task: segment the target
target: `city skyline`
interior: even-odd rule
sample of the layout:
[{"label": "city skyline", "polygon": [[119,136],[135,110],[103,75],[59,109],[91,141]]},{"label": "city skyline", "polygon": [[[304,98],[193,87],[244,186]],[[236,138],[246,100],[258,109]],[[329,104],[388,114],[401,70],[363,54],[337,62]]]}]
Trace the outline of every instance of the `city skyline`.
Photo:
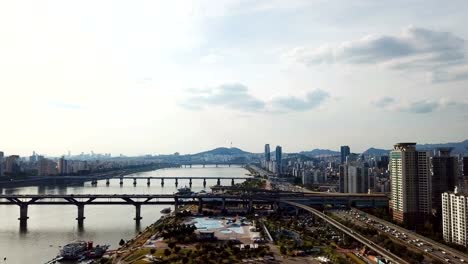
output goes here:
[{"label": "city skyline", "polygon": [[232,141],[236,147],[261,154],[264,142],[282,146],[287,153],[316,148],[337,150],[341,145],[349,145],[354,152],[361,152],[370,147],[390,149],[394,142],[416,141],[423,143],[463,141],[468,127],[468,98],[465,87],[468,81],[466,11],[467,1],[454,1],[450,5],[437,1],[396,1],[381,3],[373,1],[297,1],[219,1],[124,2],[73,3],[58,1],[5,2],[0,4],[0,33],[2,37],[0,44],[0,92],[3,129],[0,135],[0,150],[13,154],[28,155],[34,151],[59,156],[70,150],[75,153],[93,151],[103,153],[137,155],[180,152],[191,153],[228,145]]},{"label": "city skyline", "polygon": [[[100,152],[92,150],[80,151],[76,151],[68,150],[56,153],[47,153],[35,150],[31,150],[28,152],[23,153],[12,151],[7,151],[4,149],[0,149],[0,153],[3,153],[7,155],[18,155],[23,157],[36,156],[42,156],[59,158],[60,157],[73,157],[85,155],[86,156],[106,156],[117,157],[121,156],[128,157],[133,157],[149,155],[173,155],[176,153],[182,155],[193,155],[202,153],[208,151],[225,148],[226,149],[232,148],[237,149],[253,154],[266,155],[266,144],[252,151],[251,150],[242,148],[234,145],[218,146],[211,148],[203,148],[194,152],[185,152],[177,150],[167,153],[152,152],[132,154],[124,153],[113,153],[104,151]],[[337,146],[334,148],[320,148],[304,146],[295,151],[287,151],[283,153],[296,153],[307,152],[316,150],[323,151],[331,151],[336,152],[335,155],[344,157],[340,153],[343,147],[350,147],[348,146]],[[451,142],[417,142],[417,145],[433,145],[435,146],[423,148],[426,150],[430,150],[442,147],[438,145],[456,144],[460,146],[468,141],[468,138],[459,142],[449,141]],[[358,154],[363,153],[368,150],[370,151],[375,150],[384,150],[390,152],[392,147],[379,148],[375,146],[368,146],[361,150],[356,150],[352,147],[350,154]],[[467,151],[460,154],[468,153],[468,149],[465,145]],[[275,150],[270,150],[270,153],[274,153]],[[279,146],[284,147],[284,145],[279,144]]]}]

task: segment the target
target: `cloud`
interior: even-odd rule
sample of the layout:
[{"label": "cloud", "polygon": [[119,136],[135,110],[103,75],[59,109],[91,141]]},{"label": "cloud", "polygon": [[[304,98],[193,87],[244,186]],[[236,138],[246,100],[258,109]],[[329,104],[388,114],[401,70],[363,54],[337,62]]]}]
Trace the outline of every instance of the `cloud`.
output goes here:
[{"label": "cloud", "polygon": [[209,107],[223,107],[228,109],[246,112],[276,112],[305,111],[313,109],[317,107],[330,97],[329,93],[323,90],[319,89],[308,92],[303,98],[288,96],[280,96],[268,101],[261,100],[249,94],[247,86],[237,83],[232,83],[228,84],[223,84],[213,88],[207,89],[188,89],[189,96],[179,105],[190,110],[202,110]]},{"label": "cloud", "polygon": [[459,81],[468,80],[468,65],[464,65],[460,67],[453,67],[448,69],[435,71],[431,73],[431,81],[434,83],[442,83],[454,81]]},{"label": "cloud", "polygon": [[459,101],[442,98],[438,100],[421,100],[406,102],[402,102],[392,97],[383,97],[371,103],[375,106],[384,109],[395,111],[412,113],[419,114],[424,114],[434,112],[434,111],[450,107],[455,107],[462,111],[466,111],[468,108],[468,102],[463,101]]},{"label": "cloud", "polygon": [[369,35],[360,39],[343,42],[336,46],[326,45],[316,48],[297,48],[289,52],[287,56],[298,62],[308,65],[327,63],[370,64],[379,64],[390,68],[403,70],[408,68],[435,69],[460,64],[465,62],[465,50],[464,48],[465,40],[449,32],[436,31],[429,29],[414,27],[408,27],[397,35]]},{"label": "cloud", "polygon": [[412,102],[406,105],[399,106],[399,110],[405,112],[407,112],[421,114],[433,112],[441,106],[439,102],[435,101],[425,100],[420,100],[422,101],[418,101]]},{"label": "cloud", "polygon": [[372,102],[373,105],[380,108],[384,108],[394,103],[395,101],[395,99],[391,97],[382,97],[377,100]]},{"label": "cloud", "polygon": [[209,106],[223,106],[230,109],[248,111],[258,111],[263,109],[265,105],[264,102],[248,94],[248,88],[242,84],[236,83],[230,84],[223,84],[212,89],[195,90],[195,88],[189,91],[193,94],[189,98],[182,103],[185,108],[199,110]]},{"label": "cloud", "polygon": [[291,97],[278,97],[272,100],[271,105],[273,109],[285,110],[300,111],[304,111],[316,108],[325,100],[330,97],[329,93],[319,89],[306,93],[305,98],[300,98],[289,96]]}]

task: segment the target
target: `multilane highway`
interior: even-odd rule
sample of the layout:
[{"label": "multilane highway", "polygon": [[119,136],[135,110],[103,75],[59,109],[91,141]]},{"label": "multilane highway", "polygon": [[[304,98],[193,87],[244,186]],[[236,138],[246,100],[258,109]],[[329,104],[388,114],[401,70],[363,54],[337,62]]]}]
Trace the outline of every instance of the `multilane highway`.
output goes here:
[{"label": "multilane highway", "polygon": [[395,230],[400,233],[403,233],[408,236],[407,241],[402,241],[404,243],[408,241],[417,239],[424,244],[422,248],[427,248],[429,244],[434,248],[434,252],[424,252],[434,256],[447,262],[446,259],[454,263],[466,263],[468,260],[468,255],[442,244],[423,236],[394,224],[374,216],[366,213],[355,208],[352,209],[365,217],[385,226],[387,226]]},{"label": "multilane highway", "polygon": [[393,263],[398,264],[409,264],[408,262],[402,259],[396,255],[390,252],[361,235],[357,233],[321,212],[315,209],[305,205],[294,202],[286,201],[282,201],[282,202],[298,208],[300,208],[315,215],[333,226],[342,232],[358,241],[375,252]]}]

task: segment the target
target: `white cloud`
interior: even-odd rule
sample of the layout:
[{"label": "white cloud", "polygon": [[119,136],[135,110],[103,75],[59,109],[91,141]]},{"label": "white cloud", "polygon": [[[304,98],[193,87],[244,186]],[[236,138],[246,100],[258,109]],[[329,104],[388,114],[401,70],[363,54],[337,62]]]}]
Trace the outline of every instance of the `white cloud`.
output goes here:
[{"label": "white cloud", "polygon": [[453,100],[445,98],[442,98],[438,100],[431,100],[427,99],[412,101],[404,101],[391,97],[382,97],[371,103],[377,107],[393,111],[406,112],[418,114],[425,114],[444,109],[451,107],[455,107],[462,111],[466,111],[468,107],[468,102],[461,100]]},{"label": "white cloud", "polygon": [[228,109],[247,112],[274,112],[307,111],[315,108],[321,105],[324,101],[330,97],[329,93],[323,90],[319,89],[307,92],[304,97],[286,96],[278,96],[268,101],[263,101],[249,94],[249,90],[247,86],[239,83],[230,83],[228,84],[222,84],[216,87],[209,89],[189,89],[190,96],[183,101],[180,105],[189,110],[201,110],[211,106],[223,107]]},{"label": "white cloud", "polygon": [[330,93],[320,89],[318,89],[313,91],[309,92],[302,98],[295,97],[291,96],[287,97],[278,97],[273,99],[271,103],[272,109],[277,109],[281,111],[305,111],[316,108],[321,105],[324,101],[330,97]]},{"label": "white cloud", "polygon": [[[388,68],[404,70],[409,69],[417,69],[433,71],[465,63],[465,40],[457,36],[450,32],[437,31],[429,29],[414,27],[408,27],[397,35],[369,35],[357,40],[346,41],[336,45],[324,45],[317,48],[302,47],[294,49],[285,54],[287,57],[297,62],[309,65],[328,63],[363,64],[377,64]],[[444,80],[451,80],[449,77]]]}]

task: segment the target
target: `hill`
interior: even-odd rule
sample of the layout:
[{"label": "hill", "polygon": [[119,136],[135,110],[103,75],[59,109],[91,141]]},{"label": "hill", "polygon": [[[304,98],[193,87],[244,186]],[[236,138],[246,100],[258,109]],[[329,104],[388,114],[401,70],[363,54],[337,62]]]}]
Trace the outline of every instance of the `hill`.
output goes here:
[{"label": "hill", "polygon": [[468,140],[465,140],[461,142],[444,143],[428,144],[419,144],[415,147],[419,150],[432,150],[436,148],[443,147],[453,147],[452,154],[461,154],[468,153]]},{"label": "hill", "polygon": [[371,147],[362,153],[362,154],[366,155],[377,156],[381,156],[388,155],[390,151],[391,150],[380,149]]},{"label": "hill", "polygon": [[251,153],[244,151],[238,148],[232,148],[220,147],[212,150],[201,152],[193,155],[246,155],[251,154]]},{"label": "hill", "polygon": [[314,149],[310,151],[303,151],[299,153],[302,154],[312,156],[331,156],[340,155],[340,152],[327,149]]}]

